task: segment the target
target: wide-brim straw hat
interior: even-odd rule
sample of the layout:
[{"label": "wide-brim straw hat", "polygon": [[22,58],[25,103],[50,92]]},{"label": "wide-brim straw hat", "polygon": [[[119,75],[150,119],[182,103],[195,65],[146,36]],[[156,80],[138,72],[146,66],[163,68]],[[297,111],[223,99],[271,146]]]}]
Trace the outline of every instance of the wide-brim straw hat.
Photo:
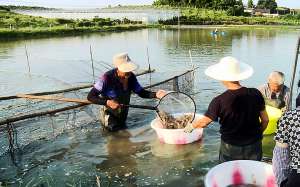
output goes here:
[{"label": "wide-brim straw hat", "polygon": [[210,77],[217,80],[224,81],[238,81],[246,79],[252,76],[253,72],[253,68],[249,65],[245,63],[239,62],[236,58],[229,56],[221,59],[217,64],[210,66],[205,70],[205,74]]},{"label": "wide-brim straw hat", "polygon": [[125,72],[131,72],[137,69],[138,69],[138,65],[133,62],[128,55],[128,53],[118,53],[120,54],[116,54],[113,58],[113,63],[114,67],[116,67],[119,71],[127,73]]}]

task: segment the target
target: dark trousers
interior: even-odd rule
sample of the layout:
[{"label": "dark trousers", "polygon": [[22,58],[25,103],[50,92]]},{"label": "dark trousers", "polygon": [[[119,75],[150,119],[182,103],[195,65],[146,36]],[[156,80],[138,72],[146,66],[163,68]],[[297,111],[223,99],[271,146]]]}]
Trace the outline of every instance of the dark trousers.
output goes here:
[{"label": "dark trousers", "polygon": [[292,170],[290,174],[287,179],[283,181],[280,185],[280,187],[300,187],[300,173],[297,173],[296,170]]},{"label": "dark trousers", "polygon": [[227,161],[238,160],[256,160],[260,161],[262,158],[262,144],[261,140],[258,141],[252,144],[243,146],[237,146],[225,143],[222,139],[221,142],[219,156],[219,162],[222,163]]},{"label": "dark trousers", "polygon": [[126,128],[126,119],[124,116],[123,118],[115,116],[115,115],[107,111],[105,107],[101,108],[99,112],[100,112],[100,120],[102,124],[103,130],[106,130],[111,132],[121,130]]}]

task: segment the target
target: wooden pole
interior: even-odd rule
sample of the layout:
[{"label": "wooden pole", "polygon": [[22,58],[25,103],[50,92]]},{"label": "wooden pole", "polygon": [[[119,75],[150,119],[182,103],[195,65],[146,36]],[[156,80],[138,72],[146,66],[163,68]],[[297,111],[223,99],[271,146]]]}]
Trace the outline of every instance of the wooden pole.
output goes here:
[{"label": "wooden pole", "polygon": [[[83,100],[75,98],[67,98],[57,97],[47,96],[29,95],[19,94],[13,97],[20,98],[37,99],[50,100],[54,100],[68,102],[74,102],[79,103],[79,104],[52,110],[42,112],[34,113],[16,117],[4,119],[5,120],[0,120],[0,127],[6,125],[4,124],[12,123],[14,122],[32,118],[47,115],[49,115],[73,109],[82,107],[91,104],[91,102],[87,100]],[[159,85],[169,81],[177,77],[179,77],[191,72],[192,72],[198,68],[197,66],[197,68],[190,70],[187,71],[179,75],[173,77],[169,79],[156,83],[156,84],[145,87],[145,89]],[[130,107],[149,109],[153,110],[155,107],[136,105],[127,105]],[[46,93],[47,92],[43,92],[42,94]]]},{"label": "wooden pole", "polygon": [[73,98],[67,98],[55,96],[38,96],[22,94],[18,94],[17,97],[21,98],[32,99],[49,100],[59,101],[68,102],[72,102],[86,104],[93,104],[90,101],[81,99]]},{"label": "wooden pole", "polygon": [[29,75],[31,72],[31,70],[29,60],[27,48],[26,43],[25,46],[25,50],[27,62],[28,70]]},{"label": "wooden pole", "polygon": [[25,115],[11,118],[5,119],[0,121],[0,126],[7,125],[5,124],[12,123],[18,121],[19,121],[32,118],[41,116],[54,114],[65,111],[70,110],[81,107],[88,105],[88,104],[81,103],[83,104],[79,104],[62,108],[41,112]]},{"label": "wooden pole", "polygon": [[95,78],[94,65],[93,59],[92,48],[90,44],[90,55],[92,66],[93,82],[95,83]]},{"label": "wooden pole", "polygon": [[[84,84],[84,85],[72,87],[65,89],[58,90],[54,91],[41,92],[31,93],[26,94],[28,95],[51,95],[61,93],[74,91],[84,89],[89,88],[93,86],[93,84]],[[9,96],[4,96],[0,97],[0,101],[13,99],[17,99],[20,98],[16,95],[13,95]],[[149,70],[144,71],[140,73],[136,74],[136,76],[140,76],[148,73],[156,71],[153,69],[149,71]]]},{"label": "wooden pole", "polygon": [[191,50],[189,50],[190,64],[191,67],[193,67],[193,63],[192,58]]},{"label": "wooden pole", "polygon": [[296,70],[297,68],[298,58],[300,51],[299,52],[300,46],[300,38],[299,36],[298,41],[296,51],[295,61],[292,69],[292,75],[290,84],[290,88],[289,103],[287,104],[287,108],[288,110],[291,109],[292,105],[292,96],[293,96],[292,94],[294,85]]},{"label": "wooden pole", "polygon": [[[147,55],[148,69],[150,72],[151,68],[149,57],[149,54],[148,45],[147,48]],[[151,87],[152,81],[151,71],[149,74],[149,84]]]}]

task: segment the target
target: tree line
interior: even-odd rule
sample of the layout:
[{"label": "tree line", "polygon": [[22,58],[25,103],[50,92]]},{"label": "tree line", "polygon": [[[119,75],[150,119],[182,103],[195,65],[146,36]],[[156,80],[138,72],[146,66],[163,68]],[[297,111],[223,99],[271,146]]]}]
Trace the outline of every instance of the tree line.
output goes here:
[{"label": "tree line", "polygon": [[[219,10],[226,10],[229,16],[230,15],[236,15],[234,16],[242,15],[244,11],[244,6],[242,0],[155,0],[153,4],[153,5],[158,6],[163,5],[167,5],[175,7],[190,7],[203,8]],[[270,9],[272,13],[273,12],[277,9],[277,4],[275,0],[259,0],[256,6],[254,5],[253,0],[248,0],[248,4],[247,4],[249,8],[254,8],[254,7],[262,9]]]}]

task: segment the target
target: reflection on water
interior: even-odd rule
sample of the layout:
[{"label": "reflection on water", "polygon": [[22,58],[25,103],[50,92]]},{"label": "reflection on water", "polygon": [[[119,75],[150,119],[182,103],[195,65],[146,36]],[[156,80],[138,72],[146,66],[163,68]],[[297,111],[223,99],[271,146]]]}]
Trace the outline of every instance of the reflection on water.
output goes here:
[{"label": "reflection on water", "polygon": [[151,23],[158,22],[158,20],[164,20],[171,19],[181,14],[176,10],[164,10],[154,9],[133,10],[126,10],[119,9],[121,10],[112,9],[111,11],[107,10],[95,9],[94,11],[92,10],[68,10],[46,11],[22,11],[20,10],[16,11],[17,13],[34,16],[39,16],[47,18],[53,18],[76,19],[92,19],[96,17],[102,18],[121,19],[127,18],[128,19],[135,21],[141,21],[145,23]]},{"label": "reflection on water", "polygon": [[[217,38],[211,35],[211,29],[188,28],[190,29],[172,30],[146,29],[130,32],[93,34],[82,36],[2,42],[0,48],[0,87],[1,95],[7,95],[35,91],[55,90],[83,83],[91,83],[93,79],[90,59],[89,46],[92,45],[96,76],[107,70],[100,62],[110,63],[113,55],[121,51],[127,51],[143,70],[148,67],[147,58],[147,46],[149,50],[149,58],[152,68],[156,69],[156,73],[151,75],[151,82],[160,81],[186,68],[190,61],[199,68],[195,75],[195,100],[197,104],[197,112],[203,113],[211,99],[225,90],[220,83],[205,76],[203,72],[205,68],[219,60],[223,56],[232,55],[253,66],[255,70],[254,76],[242,83],[248,86],[257,86],[265,82],[267,74],[273,70],[281,70],[289,77],[290,69],[294,56],[294,50],[299,32],[295,30],[265,29],[223,29],[226,34]],[[155,112],[132,109],[130,111],[127,130],[110,134],[102,132],[99,123],[95,120],[98,114],[98,107],[94,106],[56,116],[35,119],[16,123],[20,147],[13,161],[8,153],[3,154],[7,148],[6,131],[0,131],[0,182],[14,186],[60,186],[64,184],[70,186],[96,186],[97,175],[102,186],[143,186],[147,185],[180,186],[203,186],[203,179],[208,170],[217,164],[220,138],[218,131],[220,125],[214,124],[205,129],[203,140],[187,145],[169,145],[160,143],[150,125],[151,120],[155,118]],[[9,107],[10,103],[1,101],[1,117],[8,113],[13,115],[31,102],[22,101],[18,107]],[[274,145],[273,136],[266,136],[263,141],[264,155],[270,157]],[[26,43],[32,72],[31,78],[27,74],[27,65],[24,47]],[[138,99],[133,96],[132,103],[154,105],[154,101]],[[149,84],[150,76],[146,75],[138,78],[143,85]],[[74,95],[81,97],[86,95],[87,90]],[[55,103],[51,102],[44,109],[54,107]],[[191,51],[192,59],[190,59],[189,50]],[[29,107],[25,111],[34,109]]]}]

